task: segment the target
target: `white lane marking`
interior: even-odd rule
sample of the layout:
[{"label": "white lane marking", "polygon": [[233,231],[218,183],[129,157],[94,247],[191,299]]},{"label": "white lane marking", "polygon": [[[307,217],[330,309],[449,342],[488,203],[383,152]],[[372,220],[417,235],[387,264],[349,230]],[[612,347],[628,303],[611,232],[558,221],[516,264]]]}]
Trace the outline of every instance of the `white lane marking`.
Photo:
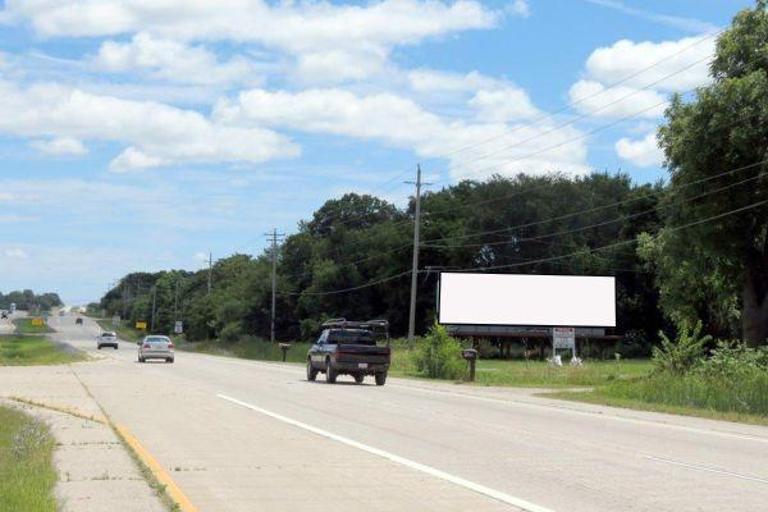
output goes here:
[{"label": "white lane marking", "polygon": [[460,393],[399,384],[388,384],[389,387],[395,387],[430,394],[444,395],[506,405],[524,407],[532,409],[546,409],[568,414],[571,413],[583,416],[595,417],[632,424],[645,425],[662,428],[666,428],[704,435],[710,435],[733,439],[763,443],[768,443],[768,438],[730,432],[693,427],[665,422],[620,416],[608,411],[602,412],[581,410],[565,405],[542,404],[498,398],[477,396],[466,393]]},{"label": "white lane marking", "polygon": [[[762,443],[768,443],[768,437],[761,437],[753,435],[687,426],[668,422],[622,416],[610,411],[595,411],[581,410],[568,405],[540,404],[517,400],[479,396],[461,392],[430,389],[420,386],[390,383],[386,386],[428,394],[441,395],[472,400],[541,410],[551,410],[566,414],[575,414],[588,417],[604,419],[631,424],[665,428],[698,434]],[[272,363],[260,361],[245,361],[229,360],[225,357],[216,358],[229,363],[243,366],[260,367],[285,373],[302,374],[301,367],[296,367],[289,369],[278,363]]]},{"label": "white lane marking", "polygon": [[694,470],[719,474],[759,483],[768,484],[768,480],[748,475],[741,474],[718,468],[705,465],[687,463],[670,459],[652,456],[645,456],[646,459],[683,467]]},{"label": "white lane marking", "polygon": [[552,510],[529,502],[494,489],[472,482],[437,469],[362,443],[347,438],[273,412],[219,393],[218,397],[288,424],[380,457],[463,487],[470,490],[524,510],[530,512],[553,512]]}]

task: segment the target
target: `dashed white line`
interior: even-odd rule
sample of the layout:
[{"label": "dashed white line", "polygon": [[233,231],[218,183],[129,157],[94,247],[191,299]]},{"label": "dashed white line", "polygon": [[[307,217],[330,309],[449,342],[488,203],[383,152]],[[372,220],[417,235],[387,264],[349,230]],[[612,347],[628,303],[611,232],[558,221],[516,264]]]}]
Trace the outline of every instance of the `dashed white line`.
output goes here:
[{"label": "dashed white line", "polygon": [[482,485],[400,456],[356,441],[268,410],[219,393],[218,397],[238,405],[260,413],[293,426],[346,445],[386,459],[404,466],[452,483],[507,504],[529,512],[553,512],[552,510]]}]

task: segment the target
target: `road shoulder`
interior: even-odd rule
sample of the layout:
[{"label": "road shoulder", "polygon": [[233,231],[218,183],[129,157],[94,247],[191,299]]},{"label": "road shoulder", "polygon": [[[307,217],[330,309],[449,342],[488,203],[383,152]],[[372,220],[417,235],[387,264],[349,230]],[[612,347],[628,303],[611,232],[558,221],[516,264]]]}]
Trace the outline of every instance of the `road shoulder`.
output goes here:
[{"label": "road shoulder", "polygon": [[58,476],[55,493],[61,511],[83,512],[113,510],[124,512],[161,512],[167,509],[142,474],[126,448],[100,413],[98,405],[87,395],[78,381],[65,367],[4,368],[0,378],[0,388],[5,391],[0,403],[19,409],[47,423],[56,441],[54,463]]}]

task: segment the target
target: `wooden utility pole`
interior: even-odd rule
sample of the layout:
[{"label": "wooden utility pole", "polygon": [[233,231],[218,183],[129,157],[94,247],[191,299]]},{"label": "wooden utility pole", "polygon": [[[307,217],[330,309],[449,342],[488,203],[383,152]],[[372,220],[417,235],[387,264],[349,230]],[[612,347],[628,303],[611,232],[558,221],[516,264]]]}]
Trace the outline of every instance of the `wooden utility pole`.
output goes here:
[{"label": "wooden utility pole", "polygon": [[285,234],[279,234],[275,228],[272,233],[266,233],[265,235],[271,242],[272,273],[271,277],[272,285],[271,308],[271,318],[270,339],[274,344],[275,338],[275,328],[276,306],[277,271],[277,242],[285,236]]},{"label": "wooden utility pole", "polygon": [[421,179],[421,170],[420,165],[417,165],[417,174],[415,182],[409,181],[404,183],[415,185],[415,200],[414,223],[413,249],[412,266],[409,319],[408,332],[408,339],[411,340],[415,337],[415,324],[416,310],[419,258],[420,234],[420,225],[421,209],[420,205],[421,199],[421,190],[422,186],[430,185],[427,183],[423,183]]},{"label": "wooden utility pole", "polygon": [[209,252],[209,263],[208,274],[207,291],[208,295],[210,295],[212,288],[212,252]]}]

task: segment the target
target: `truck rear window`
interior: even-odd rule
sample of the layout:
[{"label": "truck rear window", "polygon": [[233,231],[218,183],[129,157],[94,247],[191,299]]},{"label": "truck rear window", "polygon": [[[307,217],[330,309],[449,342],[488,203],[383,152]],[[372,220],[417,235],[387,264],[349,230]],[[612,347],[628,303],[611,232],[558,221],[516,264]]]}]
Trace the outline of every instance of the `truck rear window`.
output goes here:
[{"label": "truck rear window", "polygon": [[360,331],[348,330],[343,331],[330,331],[328,337],[328,343],[335,344],[352,344],[375,345],[376,341],[373,335],[370,331],[358,330]]}]

